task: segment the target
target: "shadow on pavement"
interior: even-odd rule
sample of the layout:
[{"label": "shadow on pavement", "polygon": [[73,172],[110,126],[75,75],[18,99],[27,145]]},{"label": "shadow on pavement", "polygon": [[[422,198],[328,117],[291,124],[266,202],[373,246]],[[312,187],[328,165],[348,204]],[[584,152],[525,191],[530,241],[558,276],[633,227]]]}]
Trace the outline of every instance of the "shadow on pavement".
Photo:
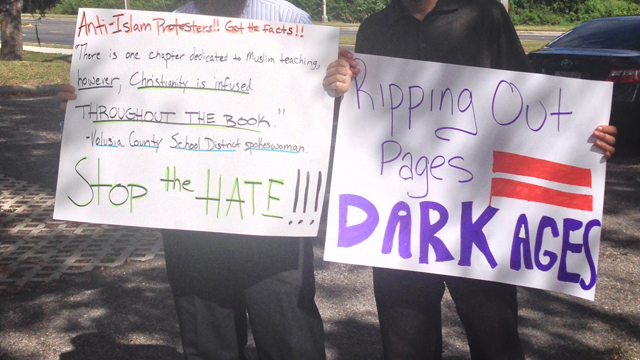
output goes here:
[{"label": "shadow on pavement", "polygon": [[60,125],[64,118],[64,112],[59,109],[59,101],[52,97],[29,97],[25,98],[0,98],[0,174],[48,188],[55,189],[60,151],[60,143],[62,136]]},{"label": "shadow on pavement", "polygon": [[89,359],[96,360],[122,360],[145,359],[159,359],[176,360],[183,359],[182,355],[177,352],[175,348],[159,345],[125,345],[119,344],[111,335],[97,332],[93,332],[79,335],[70,340],[75,349],[69,352],[60,355],[60,360],[85,360]]},{"label": "shadow on pavement", "polygon": [[[130,262],[118,267],[65,277],[58,282],[26,288],[17,293],[0,296],[0,360],[45,359],[49,360],[102,359],[137,359],[172,360],[181,358],[178,325],[162,257],[144,262]],[[555,293],[524,288],[519,289],[520,311],[520,333],[528,360],[578,359],[583,360],[622,360],[640,359],[640,209],[640,161],[636,158],[619,158],[609,163],[596,298],[593,302]],[[381,345],[372,287],[371,268],[322,262],[322,241],[315,246],[316,260],[317,299],[325,324],[328,359],[381,359]],[[60,134],[59,124],[63,116],[54,98],[0,99],[0,173],[54,189],[58,163]],[[445,295],[443,306],[444,340],[444,360],[469,359],[466,339],[449,296]]]},{"label": "shadow on pavement", "polygon": [[110,359],[177,359],[180,346],[178,325],[173,302],[162,258],[157,257],[147,262],[132,262],[120,267],[69,276],[59,282],[17,294],[0,297],[0,312],[1,326],[0,347],[4,348],[5,354],[0,359],[58,359]]}]

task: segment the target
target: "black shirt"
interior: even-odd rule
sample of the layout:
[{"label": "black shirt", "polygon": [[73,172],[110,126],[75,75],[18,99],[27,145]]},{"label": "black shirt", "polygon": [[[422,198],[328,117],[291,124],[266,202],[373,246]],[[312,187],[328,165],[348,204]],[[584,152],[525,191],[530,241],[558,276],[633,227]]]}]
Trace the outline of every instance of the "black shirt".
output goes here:
[{"label": "black shirt", "polygon": [[530,71],[530,67],[518,37],[507,13],[502,4],[495,0],[439,0],[433,10],[421,21],[412,16],[409,10],[402,4],[401,0],[393,0],[386,8],[370,16],[362,22],[357,35],[355,51],[359,53],[392,57],[516,71]]}]

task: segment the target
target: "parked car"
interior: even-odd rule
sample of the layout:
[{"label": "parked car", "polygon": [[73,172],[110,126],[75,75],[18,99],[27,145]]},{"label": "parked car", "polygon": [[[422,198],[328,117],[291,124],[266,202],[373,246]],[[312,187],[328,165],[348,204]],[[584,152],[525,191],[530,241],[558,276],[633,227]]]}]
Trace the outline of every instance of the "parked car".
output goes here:
[{"label": "parked car", "polygon": [[619,131],[618,148],[624,152],[640,152],[640,16],[624,16],[597,19],[586,22],[565,33],[542,48],[527,54],[530,62],[536,72],[553,75],[593,80],[610,81],[614,83],[611,117],[610,123],[617,126]]}]

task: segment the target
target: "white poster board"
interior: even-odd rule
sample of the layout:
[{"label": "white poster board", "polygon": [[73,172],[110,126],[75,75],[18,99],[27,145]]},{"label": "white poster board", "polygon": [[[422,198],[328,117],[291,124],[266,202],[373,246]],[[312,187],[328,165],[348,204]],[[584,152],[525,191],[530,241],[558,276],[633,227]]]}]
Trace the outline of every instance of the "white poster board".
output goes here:
[{"label": "white poster board", "polygon": [[589,299],[594,299],[601,228],[606,164],[602,152],[594,147],[591,135],[597,125],[608,123],[613,85],[608,83],[371,56],[357,54],[361,72],[342,101],[332,177],[325,260],[356,264],[482,279],[557,291]]},{"label": "white poster board", "polygon": [[71,84],[77,88],[78,99],[68,103],[65,119],[54,217],[58,219],[110,224],[261,235],[317,236],[327,175],[334,100],[327,97],[322,87],[326,66],[336,58],[339,32],[336,28],[184,14],[115,10],[81,9],[79,13],[71,72]]}]

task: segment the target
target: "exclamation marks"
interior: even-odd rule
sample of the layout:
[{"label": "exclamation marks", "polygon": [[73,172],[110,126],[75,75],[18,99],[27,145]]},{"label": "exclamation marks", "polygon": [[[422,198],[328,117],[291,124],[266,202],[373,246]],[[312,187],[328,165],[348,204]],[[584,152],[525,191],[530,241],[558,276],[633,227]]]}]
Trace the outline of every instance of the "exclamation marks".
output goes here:
[{"label": "exclamation marks", "polygon": [[216,29],[212,31],[218,32],[220,31],[219,24],[219,20],[218,18],[214,18],[213,21],[213,28]]},{"label": "exclamation marks", "polygon": [[320,193],[322,185],[322,174],[319,170],[318,175],[318,177],[316,193],[315,204],[314,208],[314,212],[317,212],[318,210],[319,203],[320,199]]},{"label": "exclamation marks", "polygon": [[306,213],[309,188],[310,173],[308,171],[306,174],[306,182],[304,198],[304,204],[303,213]]},{"label": "exclamation marks", "polygon": [[296,25],[296,35],[294,36],[302,38],[304,37],[304,25]]},{"label": "exclamation marks", "polygon": [[[304,195],[302,201],[302,213],[306,214],[309,201],[309,195],[311,183],[311,179],[310,172],[307,171],[305,179],[304,190]],[[318,170],[318,175],[316,187],[315,192],[315,198],[314,207],[313,211],[317,213],[319,208],[321,194],[322,184],[322,172]],[[293,214],[297,213],[300,198],[301,186],[301,172],[298,168],[295,193],[293,207]],[[296,224],[302,224],[304,220],[299,220]],[[315,220],[311,220],[310,224],[314,224]],[[293,221],[289,221],[289,225],[293,224]]]}]

